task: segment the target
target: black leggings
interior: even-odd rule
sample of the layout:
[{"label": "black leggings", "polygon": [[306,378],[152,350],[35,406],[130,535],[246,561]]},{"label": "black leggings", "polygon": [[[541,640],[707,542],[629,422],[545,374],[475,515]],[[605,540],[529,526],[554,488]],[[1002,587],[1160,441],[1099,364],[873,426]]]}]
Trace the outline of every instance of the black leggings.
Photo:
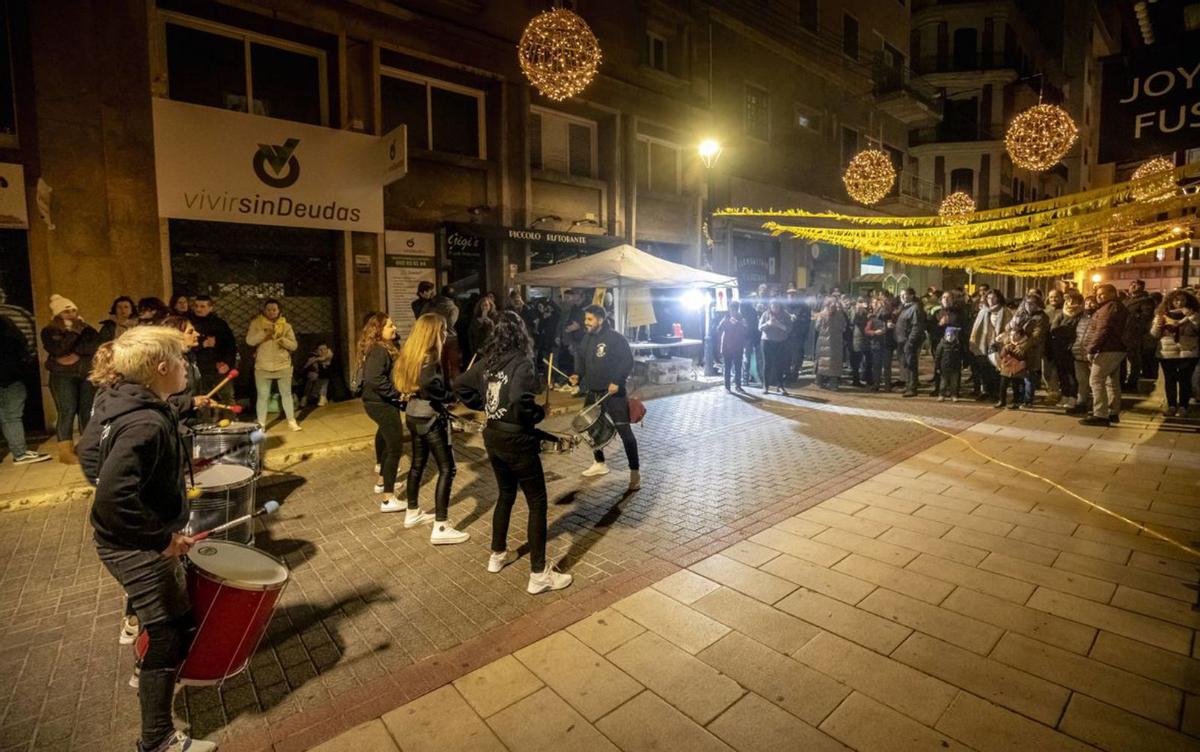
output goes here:
[{"label": "black leggings", "polygon": [[447,428],[448,424],[446,418],[437,418],[426,433],[422,434],[415,429],[416,422],[410,417],[407,422],[412,437],[413,455],[407,483],[407,505],[409,509],[418,509],[418,495],[424,471],[431,453],[438,467],[438,478],[435,493],[435,520],[441,523],[447,520],[452,484],[457,472]]},{"label": "black leggings", "polygon": [[391,405],[377,402],[363,402],[367,414],[378,426],[377,437],[382,436],[384,446],[381,461],[381,474],[383,478],[384,493],[393,493],[403,445],[403,431],[399,409]]},{"label": "black leggings", "polygon": [[764,339],[763,344],[764,359],[763,380],[764,391],[772,385],[783,389],[783,374],[786,364],[786,348],[788,343],[784,341],[773,341]]},{"label": "black leggings", "polygon": [[1192,395],[1192,379],[1193,371],[1197,366],[1198,358],[1163,358],[1158,360],[1163,372],[1167,403],[1169,407],[1187,408]]},{"label": "black leggings", "polygon": [[530,550],[531,573],[544,572],[547,529],[547,489],[539,452],[540,443],[536,437],[526,434],[516,434],[485,428],[483,437],[499,490],[497,503],[494,510],[491,549],[496,554],[507,550],[507,536],[510,519],[518,488],[524,493],[528,511],[527,537]]}]

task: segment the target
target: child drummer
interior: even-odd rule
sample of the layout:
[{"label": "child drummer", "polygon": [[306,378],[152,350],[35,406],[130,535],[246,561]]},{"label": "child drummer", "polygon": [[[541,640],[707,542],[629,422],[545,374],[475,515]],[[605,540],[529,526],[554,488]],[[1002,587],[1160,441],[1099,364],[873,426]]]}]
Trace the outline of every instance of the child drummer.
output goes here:
[{"label": "child drummer", "polygon": [[100,349],[93,363],[92,381],[106,385],[95,400],[93,418],[80,441],[79,454],[84,474],[97,483],[90,517],[100,560],[122,586],[150,640],[142,662],[138,689],[141,712],[141,736],[136,749],[142,752],[209,752],[217,748],[215,743],[192,739],[173,728],[172,705],[178,669],[187,654],[194,628],[181,559],[194,541],[180,532],[189,520],[183,468],[187,456],[179,435],[177,412],[166,400],[186,387],[185,339],[180,332],[168,327],[136,327]]}]

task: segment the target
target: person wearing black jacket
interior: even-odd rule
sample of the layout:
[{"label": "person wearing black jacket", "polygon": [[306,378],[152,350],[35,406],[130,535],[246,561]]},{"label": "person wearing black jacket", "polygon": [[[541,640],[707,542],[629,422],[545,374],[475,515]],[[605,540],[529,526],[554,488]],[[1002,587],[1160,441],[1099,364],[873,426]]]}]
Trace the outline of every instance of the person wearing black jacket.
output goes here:
[{"label": "person wearing black jacket", "polygon": [[172,706],[178,670],[187,654],[195,628],[181,560],[195,541],[180,532],[187,524],[189,512],[184,480],[184,465],[187,455],[180,436],[176,412],[166,400],[186,387],[183,335],[169,327],[137,327],[99,349],[91,376],[102,389],[95,402],[95,413],[80,442],[82,472],[96,487],[90,518],[99,559],[123,588],[149,640],[141,662],[138,691],[141,714],[141,737],[137,748],[144,752],[209,752],[217,748],[214,743],[191,739],[173,727]]},{"label": "person wearing black jacket", "polygon": [[[571,376],[571,384],[580,386],[585,398],[585,407],[604,398],[602,409],[612,420],[622,440],[630,469],[629,492],[640,489],[640,469],[637,442],[630,425],[629,408],[625,387],[625,383],[633,367],[633,354],[625,337],[607,324],[607,312],[601,306],[590,305],[584,309],[586,333],[582,340],[576,365],[577,374]],[[594,463],[581,474],[586,477],[602,476],[609,472],[602,449],[593,451]]]},{"label": "person wearing black jacket", "polygon": [[[383,450],[379,459],[381,480],[374,490],[388,495],[381,503],[380,510],[386,514],[407,509],[395,496],[395,484],[403,446],[403,430],[400,414],[404,406],[403,396],[396,388],[392,379],[393,363],[398,354],[394,344],[396,327],[386,313],[376,311],[367,320],[360,335],[358,359],[362,382],[362,403],[366,414],[377,424],[376,445],[382,444]],[[406,515],[405,528],[433,522],[433,516],[421,513],[414,507],[414,511]]]},{"label": "person wearing black jacket", "polygon": [[[237,341],[228,323],[215,313],[212,297],[205,295],[196,295],[192,301],[192,311],[189,317],[199,336],[199,344],[195,352],[195,359],[200,375],[199,389],[201,393],[207,393],[223,380],[228,372],[237,365]],[[220,403],[232,404],[234,400],[233,386],[227,383],[215,396]]]},{"label": "person wearing black jacket", "polygon": [[901,311],[897,314],[893,331],[897,348],[900,352],[902,371],[906,386],[903,397],[917,397],[920,352],[924,339],[927,325],[925,312],[913,289],[909,288],[901,293]]},{"label": "person wearing black jacket", "polygon": [[511,310],[500,313],[492,335],[484,345],[475,364],[454,381],[455,391],[463,403],[472,409],[485,411],[487,420],[482,435],[499,490],[493,516],[491,551],[487,570],[497,574],[510,562],[507,551],[507,533],[518,486],[523,493],[529,510],[527,531],[531,570],[527,592],[533,594],[562,589],[572,584],[572,575],[557,572],[546,563],[547,511],[547,489],[539,452],[543,432],[535,427],[546,415],[535,399],[536,370],[532,361],[532,343],[518,314]]},{"label": "person wearing black jacket", "polygon": [[6,442],[14,464],[28,464],[51,460],[50,456],[29,449],[26,444],[23,417],[27,395],[25,380],[33,369],[34,357],[24,333],[4,314],[0,312],[0,430]]},{"label": "person wearing black jacket", "polygon": [[449,429],[448,405],[455,401],[454,395],[444,380],[440,363],[447,332],[445,320],[439,314],[427,313],[418,318],[395,363],[393,371],[393,381],[398,391],[407,397],[406,410],[407,425],[412,438],[413,457],[407,480],[407,518],[422,515],[418,505],[418,497],[423,474],[430,455],[434,457],[438,470],[438,479],[435,492],[435,519],[430,540],[433,545],[465,543],[471,536],[454,528],[447,519],[452,485],[456,474]]}]

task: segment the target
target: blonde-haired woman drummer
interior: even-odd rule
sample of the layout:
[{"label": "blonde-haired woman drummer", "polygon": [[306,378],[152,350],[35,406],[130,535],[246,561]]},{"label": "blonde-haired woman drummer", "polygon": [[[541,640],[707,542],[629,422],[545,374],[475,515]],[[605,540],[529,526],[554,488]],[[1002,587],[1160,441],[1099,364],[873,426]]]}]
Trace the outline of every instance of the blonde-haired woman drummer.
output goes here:
[{"label": "blonde-haired woman drummer", "polygon": [[440,314],[427,313],[417,319],[394,364],[392,378],[397,391],[407,396],[406,413],[407,426],[412,437],[413,456],[407,481],[407,505],[405,527],[419,525],[429,516],[419,509],[418,496],[422,478],[429,456],[433,456],[438,468],[438,479],[435,492],[435,512],[431,543],[435,545],[464,543],[470,538],[469,534],[457,530],[447,521],[451,490],[456,471],[452,450],[447,409],[456,399],[443,377],[440,365],[443,346],[447,337],[447,322]]},{"label": "blonde-haired woman drummer", "polygon": [[217,749],[214,743],[191,739],[173,727],[172,704],[178,669],[186,656],[194,626],[180,557],[189,551],[194,539],[182,534],[189,512],[184,483],[185,450],[179,434],[177,413],[167,399],[186,388],[185,336],[176,329],[164,327],[135,327],[104,346],[94,362],[93,382],[107,385],[96,398],[92,418],[80,442],[80,460],[85,475],[97,485],[90,516],[100,560],[122,586],[150,640],[142,662],[138,688],[141,711],[140,750],[156,752],[183,750],[206,752]]}]

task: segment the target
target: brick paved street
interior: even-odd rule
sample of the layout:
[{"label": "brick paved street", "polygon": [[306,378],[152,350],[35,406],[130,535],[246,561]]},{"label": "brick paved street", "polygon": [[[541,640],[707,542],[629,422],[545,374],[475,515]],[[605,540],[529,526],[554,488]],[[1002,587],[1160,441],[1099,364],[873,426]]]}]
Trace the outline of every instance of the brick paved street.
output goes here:
[{"label": "brick paved street", "polygon": [[[645,475],[642,491],[621,503],[623,457],[608,478],[586,483],[577,477],[588,455],[551,456],[551,555],[578,578],[568,591],[535,598],[524,595],[525,559],[496,576],[484,572],[494,487],[477,445],[462,447],[452,518],[473,534],[467,545],[433,549],[425,531],[404,531],[400,518],[376,512],[367,451],[347,452],[298,465],[294,482],[271,489],[284,503],[259,545],[289,561],[294,576],[252,670],[216,689],[186,690],[175,707],[197,735],[223,740],[223,749],[304,749],[513,653],[526,686],[492,707],[465,689],[445,713],[487,717],[523,697],[596,722],[601,735],[624,723],[611,710],[634,719],[661,716],[664,702],[740,749],[752,749],[717,731],[722,718],[735,735],[738,717],[795,726],[773,703],[853,746],[872,747],[830,730],[875,716],[898,730],[978,716],[1004,730],[1007,708],[1052,726],[1070,698],[1064,722],[1106,713],[1098,699],[1173,729],[1196,723],[1197,705],[1180,691],[1198,689],[1170,654],[1192,652],[1195,625],[1180,579],[1195,573],[1180,555],[1007,470],[990,468],[908,417],[912,414],[955,432],[992,413],[973,405],[805,390],[802,398],[751,403],[714,390],[653,401],[640,437]],[[0,514],[0,676],[0,749],[122,749],[134,735],[137,695],[127,687],[130,652],[116,643],[121,593],[94,558],[84,500]],[[1196,434],[1168,432],[1136,416],[1104,435],[1047,412],[997,415],[971,433],[988,450],[1051,473],[1089,496],[1185,537],[1200,526],[1195,497],[1200,469]],[[572,626],[572,635],[598,653],[622,652],[611,657],[616,696],[586,708],[553,678],[559,656],[537,641],[618,601],[613,622],[634,624],[626,638],[601,645]],[[780,700],[767,688],[747,694],[735,668],[786,658],[834,688],[823,697]],[[696,712],[636,667],[648,650],[686,672],[708,664],[725,674]],[[989,688],[946,694],[965,680],[938,675],[921,657],[953,652],[999,671]],[[1139,692],[1086,691],[1126,677],[1092,665],[1096,660],[1151,673]],[[1055,687],[1014,708],[1005,677],[1035,673]],[[888,676],[887,691],[925,697],[912,706],[857,682],[854,667]],[[520,730],[489,717],[487,726],[513,749],[525,747]],[[931,693],[898,692],[909,674],[922,676]],[[947,735],[980,749],[1001,748],[946,730]],[[759,618],[799,628],[756,631]],[[526,519],[519,505],[512,529],[518,542]],[[639,748],[646,740],[610,738],[624,748]],[[1077,464],[1085,449],[1098,467]]]}]

